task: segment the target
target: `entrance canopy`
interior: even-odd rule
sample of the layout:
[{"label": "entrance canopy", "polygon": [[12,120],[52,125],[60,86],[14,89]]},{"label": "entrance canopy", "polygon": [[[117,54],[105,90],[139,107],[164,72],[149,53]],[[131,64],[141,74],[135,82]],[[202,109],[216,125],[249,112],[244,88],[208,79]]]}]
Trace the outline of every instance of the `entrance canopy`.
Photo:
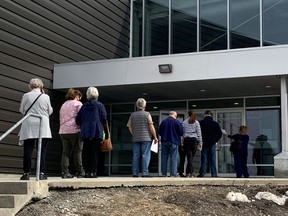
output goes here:
[{"label": "entrance canopy", "polygon": [[[246,96],[275,95],[280,95],[280,77],[286,75],[288,71],[288,62],[285,57],[288,56],[288,46],[275,46],[271,47],[220,51],[172,55],[119,59],[78,63],[60,64],[54,66],[54,89],[65,90],[69,88],[75,88],[79,89],[84,93],[89,86],[94,86],[98,88],[100,94],[100,98],[103,103],[135,102],[139,97],[143,97],[147,100],[153,101],[164,100],[201,99]],[[162,64],[172,64],[172,73],[160,73],[158,66]]]}]

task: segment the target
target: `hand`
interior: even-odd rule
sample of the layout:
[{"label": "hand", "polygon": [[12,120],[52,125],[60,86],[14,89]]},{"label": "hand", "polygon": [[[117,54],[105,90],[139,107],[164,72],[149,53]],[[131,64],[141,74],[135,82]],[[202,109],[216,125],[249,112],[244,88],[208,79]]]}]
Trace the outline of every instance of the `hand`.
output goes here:
[{"label": "hand", "polygon": [[155,144],[159,142],[158,141],[157,136],[155,139],[154,137]]}]

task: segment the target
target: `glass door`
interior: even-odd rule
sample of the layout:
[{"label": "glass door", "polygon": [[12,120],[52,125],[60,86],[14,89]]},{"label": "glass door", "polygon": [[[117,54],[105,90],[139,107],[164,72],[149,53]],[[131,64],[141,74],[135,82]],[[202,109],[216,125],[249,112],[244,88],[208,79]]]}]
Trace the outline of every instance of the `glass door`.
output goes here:
[{"label": "glass door", "polygon": [[[235,171],[234,164],[234,160],[233,155],[229,150],[231,139],[224,135],[223,135],[219,142],[217,144],[217,152],[218,152],[217,156],[218,174],[223,176],[225,174],[229,176],[233,173],[234,176]],[[239,127],[244,124],[243,123],[243,111],[241,110],[229,110],[225,111],[221,110],[220,111],[216,111],[216,120],[219,124],[221,128],[222,129],[226,130],[228,136],[229,135],[235,134],[239,132]]]}]

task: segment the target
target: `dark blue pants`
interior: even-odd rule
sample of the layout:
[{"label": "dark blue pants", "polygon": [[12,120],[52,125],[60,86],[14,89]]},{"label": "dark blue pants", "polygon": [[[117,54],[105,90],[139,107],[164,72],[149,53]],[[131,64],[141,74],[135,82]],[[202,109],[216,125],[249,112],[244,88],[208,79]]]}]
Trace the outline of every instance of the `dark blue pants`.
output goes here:
[{"label": "dark blue pants", "polygon": [[241,178],[242,176],[242,175],[246,178],[250,177],[249,176],[247,165],[247,156],[244,156],[240,154],[235,153],[237,154],[234,154],[234,163],[235,167],[236,175],[237,178]]},{"label": "dark blue pants", "polygon": [[[23,169],[24,173],[30,173],[31,169],[31,165],[32,155],[34,149],[35,143],[38,149],[38,139],[26,139],[28,140],[24,140],[24,144],[23,163]],[[40,166],[40,172],[44,172],[45,168],[46,155],[46,151],[48,142],[48,139],[47,138],[43,138],[42,141],[41,153]]]},{"label": "dark blue pants", "polygon": [[87,139],[83,140],[83,157],[82,155],[83,161],[83,167],[86,173],[97,173],[98,160],[98,156],[100,152],[101,151],[100,146],[101,139],[94,138],[92,139]]}]

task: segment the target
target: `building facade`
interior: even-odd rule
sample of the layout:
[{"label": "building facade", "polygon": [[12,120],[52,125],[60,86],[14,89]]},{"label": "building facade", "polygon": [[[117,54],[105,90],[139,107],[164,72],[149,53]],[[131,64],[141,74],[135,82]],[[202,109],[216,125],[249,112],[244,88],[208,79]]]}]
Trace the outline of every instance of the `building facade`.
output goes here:
[{"label": "building facade", "polygon": [[[0,136],[22,118],[19,108],[22,95],[29,90],[28,85],[31,78],[38,77],[43,80],[45,90],[50,96],[54,112],[50,118],[53,139],[49,142],[47,157],[47,171],[49,175],[60,173],[60,167],[62,147],[58,133],[59,127],[58,113],[61,105],[65,100],[65,92],[53,90],[53,64],[88,61],[129,57],[129,28],[130,4],[128,0],[114,1],[104,1],[100,0],[92,1],[51,1],[23,1],[19,0],[13,1],[5,0],[0,3],[0,33],[1,37],[0,50]],[[23,148],[18,146],[18,128],[0,143],[0,173],[22,173],[22,160]]]},{"label": "building facade", "polygon": [[[187,117],[188,110],[193,109],[198,113],[198,121],[202,118],[205,110],[212,110],[214,119],[230,134],[237,133],[240,125],[247,125],[250,138],[248,164],[251,176],[273,176],[280,165],[275,164],[275,156],[280,155],[284,160],[287,149],[287,76],[288,32],[286,25],[288,18],[286,12],[288,8],[288,0],[167,0],[99,1],[5,1],[1,6],[1,12],[4,17],[1,21],[2,36],[1,51],[1,86],[4,92],[0,109],[0,124],[1,134],[21,118],[18,109],[22,94],[27,91],[27,83],[31,77],[37,76],[43,79],[52,99],[52,104],[55,110],[51,118],[53,134],[53,141],[50,146],[48,157],[50,173],[56,173],[61,159],[61,144],[58,138],[58,110],[64,99],[63,94],[69,87],[78,88],[84,94],[88,86],[96,86],[100,92],[99,100],[105,104],[109,115],[114,148],[106,158],[106,169],[110,175],[131,175],[132,140],[126,125],[130,114],[134,111],[137,98],[144,97],[148,102],[146,110],[151,112],[156,129],[171,109],[177,111],[180,121]],[[21,172],[21,158],[22,150],[18,148],[17,131],[1,143],[0,172]],[[223,136],[217,147],[218,172],[220,176],[234,176],[234,166],[229,147],[230,140]],[[161,162],[159,155],[153,153],[150,168],[151,174],[158,175]],[[171,71],[159,71],[160,66],[168,67]],[[288,170],[284,168],[282,174],[287,174]]]}]

